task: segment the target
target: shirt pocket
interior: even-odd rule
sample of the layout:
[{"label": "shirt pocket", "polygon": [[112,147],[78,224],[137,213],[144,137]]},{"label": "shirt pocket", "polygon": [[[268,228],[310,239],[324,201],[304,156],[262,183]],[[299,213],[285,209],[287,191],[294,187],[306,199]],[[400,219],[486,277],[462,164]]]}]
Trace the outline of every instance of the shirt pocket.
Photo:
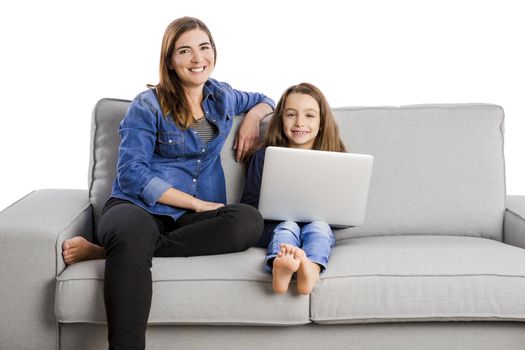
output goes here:
[{"label": "shirt pocket", "polygon": [[182,134],[170,132],[157,132],[157,138],[156,153],[163,157],[168,158],[177,158],[183,156],[185,151],[184,142],[184,137]]},{"label": "shirt pocket", "polygon": [[226,138],[228,135],[232,127],[235,114],[231,111],[227,111],[226,113],[226,117],[222,120],[219,126],[219,131],[220,135]]}]

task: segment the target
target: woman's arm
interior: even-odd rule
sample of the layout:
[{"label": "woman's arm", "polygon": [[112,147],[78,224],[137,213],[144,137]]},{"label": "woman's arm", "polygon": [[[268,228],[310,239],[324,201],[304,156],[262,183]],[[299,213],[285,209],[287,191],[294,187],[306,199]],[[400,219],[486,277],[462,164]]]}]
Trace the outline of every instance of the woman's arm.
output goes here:
[{"label": "woman's arm", "polygon": [[158,197],[170,186],[161,179],[157,178],[150,169],[150,164],[155,146],[157,130],[155,112],[149,103],[144,92],[132,101],[126,115],[120,124],[119,131],[121,138],[119,149],[117,169],[117,180],[121,190],[129,196],[143,200],[147,205],[153,205]]},{"label": "woman's arm", "polygon": [[157,202],[163,204],[181,208],[188,209],[198,212],[206,211],[210,210],[214,210],[223,206],[225,204],[204,201],[190,195],[174,188],[170,188],[160,196]]},{"label": "woman's arm", "polygon": [[241,122],[234,144],[234,148],[236,151],[236,161],[244,161],[246,155],[257,142],[259,135],[259,126],[262,120],[272,112],[274,108],[266,103],[259,103],[251,109],[248,112]]},{"label": "woman's arm", "polygon": [[234,143],[234,149],[236,149],[236,161],[244,161],[247,154],[257,141],[259,136],[259,125],[262,120],[273,111],[275,104],[272,99],[260,93],[247,92],[234,89],[226,83],[219,83],[226,94],[228,100],[230,111],[235,115],[246,113],[238,130]]}]

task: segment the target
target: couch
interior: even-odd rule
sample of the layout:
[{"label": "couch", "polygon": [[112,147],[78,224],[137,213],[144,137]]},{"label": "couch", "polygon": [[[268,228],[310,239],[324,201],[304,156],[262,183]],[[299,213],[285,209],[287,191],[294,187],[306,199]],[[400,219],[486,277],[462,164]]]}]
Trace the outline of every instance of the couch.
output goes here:
[{"label": "couch", "polygon": [[[263,271],[264,249],[256,248],[233,254],[184,258],[155,258],[153,262],[153,298],[147,333],[147,349],[394,349],[525,349],[525,196],[506,196],[504,154],[504,112],[500,106],[487,104],[443,104],[394,107],[334,108],[345,144],[352,152],[373,154],[375,158],[365,225],[336,231],[337,242],[328,267],[310,296],[297,295],[293,285],[285,296],[272,293],[271,276]],[[119,140],[117,128],[129,104],[127,100],[101,99],[93,110],[88,190],[48,189],[34,191],[0,212],[0,349],[107,349],[103,289],[104,260],[96,260],[65,266],[61,257],[61,246],[64,240],[80,233],[91,239],[115,175],[115,165]],[[232,133],[221,155],[226,174],[229,203],[239,201],[243,183],[243,166],[233,160]]]}]

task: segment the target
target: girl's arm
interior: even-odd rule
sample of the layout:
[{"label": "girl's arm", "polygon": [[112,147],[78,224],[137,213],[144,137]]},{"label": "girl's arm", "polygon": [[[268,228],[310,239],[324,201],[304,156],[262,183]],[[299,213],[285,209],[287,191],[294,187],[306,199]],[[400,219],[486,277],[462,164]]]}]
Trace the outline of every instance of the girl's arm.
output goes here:
[{"label": "girl's arm", "polygon": [[245,184],[242,196],[240,202],[250,205],[258,209],[260,195],[260,191],[264,161],[265,149],[261,149],[256,151],[248,161],[248,163],[246,171]]}]

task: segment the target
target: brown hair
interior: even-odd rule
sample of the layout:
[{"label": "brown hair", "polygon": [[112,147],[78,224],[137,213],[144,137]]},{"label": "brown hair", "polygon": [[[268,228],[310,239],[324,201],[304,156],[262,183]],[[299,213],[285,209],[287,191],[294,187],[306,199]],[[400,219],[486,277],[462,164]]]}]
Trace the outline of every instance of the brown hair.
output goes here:
[{"label": "brown hair", "polygon": [[275,146],[287,147],[289,142],[284,132],[282,118],[283,118],[285,103],[288,96],[293,93],[305,94],[310,96],[315,99],[319,106],[320,110],[320,125],[319,132],[316,138],[312,149],[317,150],[341,152],[346,152],[346,149],[339,135],[339,129],[333,115],[327,100],[321,91],[315,86],[309,83],[300,83],[300,84],[289,87],[282,95],[277,104],[274,112],[267,126],[266,132],[263,141],[262,147]]},{"label": "brown hair", "polygon": [[191,126],[193,120],[191,108],[186,96],[180,80],[175,71],[169,68],[170,63],[176,42],[182,34],[190,30],[199,29],[205,32],[209,38],[214,54],[216,60],[217,54],[214,40],[208,27],[199,19],[192,17],[181,17],[171,22],[166,29],[163,37],[161,49],[159,69],[159,83],[156,85],[147,85],[155,88],[163,114],[167,117],[169,114],[178,127],[185,130]]}]

